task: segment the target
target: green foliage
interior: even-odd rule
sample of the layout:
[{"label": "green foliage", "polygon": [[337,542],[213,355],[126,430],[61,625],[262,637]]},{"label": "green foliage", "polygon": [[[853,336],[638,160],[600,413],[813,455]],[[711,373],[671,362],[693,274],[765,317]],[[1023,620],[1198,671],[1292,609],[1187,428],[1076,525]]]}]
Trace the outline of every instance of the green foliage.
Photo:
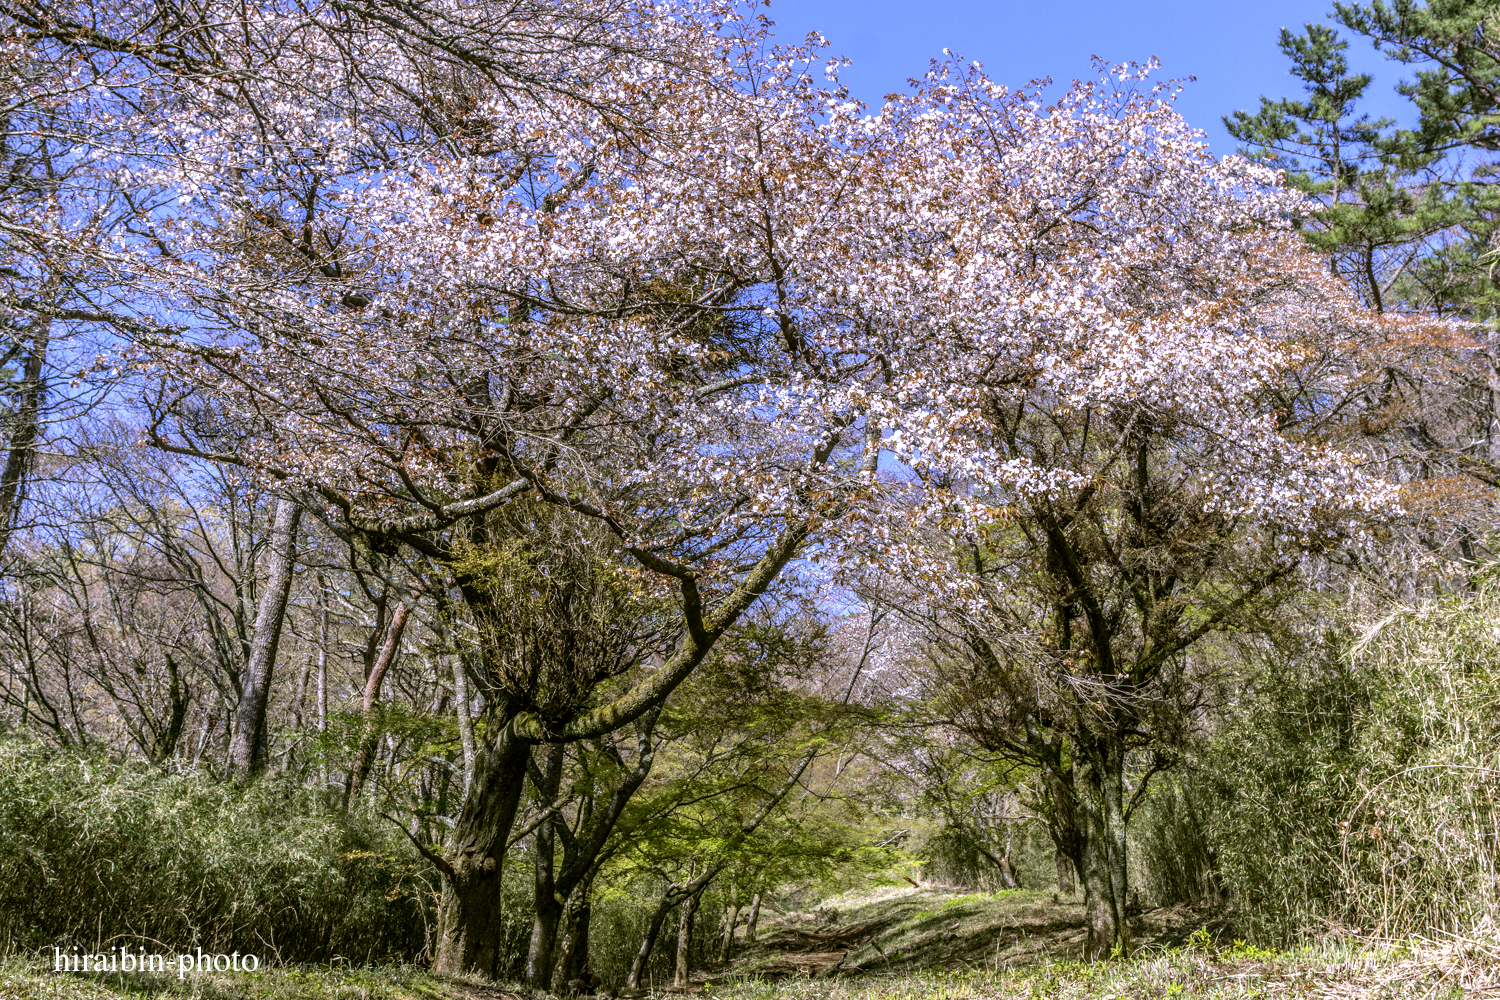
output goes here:
[{"label": "green foliage", "polygon": [[1382,130],[1392,124],[1390,119],[1373,120],[1355,110],[1373,78],[1367,74],[1350,74],[1344,53],[1349,45],[1328,26],[1309,24],[1302,36],[1282,28],[1278,45],[1291,62],[1291,74],[1303,82],[1305,100],[1263,98],[1257,113],[1238,111],[1224,119],[1228,132],[1248,147],[1253,156],[1289,171],[1291,181],[1308,193],[1327,194],[1355,188]]},{"label": "green foliage", "polygon": [[1303,659],[1277,663],[1256,685],[1210,753],[1219,795],[1210,829],[1224,887],[1249,927],[1261,935],[1286,938],[1328,922],[1394,936],[1440,929],[1462,933],[1500,913],[1500,846],[1494,841],[1500,813],[1500,607],[1488,594],[1395,612],[1371,628],[1355,643],[1349,635],[1329,634]]},{"label": "green foliage", "polygon": [[543,502],[522,498],[487,516],[485,544],[458,543],[446,565],[465,584],[467,613],[475,631],[464,640],[482,648],[487,683],[549,722],[568,721],[594,702],[597,689],[671,647],[678,624],[648,575],[621,560],[617,544],[601,528]]},{"label": "green foliage", "polygon": [[[972,888],[984,892],[998,892],[1008,888],[997,866],[979,850],[973,829],[945,825],[912,847],[920,863],[923,878],[935,882]],[[1011,838],[1009,860],[1022,888],[1052,891],[1058,887],[1053,845],[1043,823],[1034,821],[1016,823],[1010,833]],[[990,853],[1004,848],[995,846]]]},{"label": "green foliage", "polygon": [[0,913],[0,939],[18,951],[127,943],[258,954],[266,961],[329,961],[337,957],[356,964],[395,958],[413,960],[423,951],[432,887],[426,866],[394,834],[333,815],[310,793],[265,781],[243,791],[191,773],[167,776],[146,766],[114,763],[47,750],[26,740],[0,742]]},{"label": "green foliage", "polygon": [[1500,14],[1492,0],[1377,0],[1372,4],[1334,3],[1334,14],[1342,24],[1373,41],[1389,59],[1419,68],[1415,79],[1404,82],[1398,90],[1413,102],[1420,114],[1418,129],[1403,131],[1397,138],[1403,150],[1414,156],[1431,156],[1433,151],[1461,146],[1493,151],[1500,137],[1494,116],[1500,91]]},{"label": "green foliage", "polygon": [[1420,119],[1416,129],[1396,128],[1393,119],[1374,120],[1357,109],[1373,78],[1350,73],[1344,54],[1349,44],[1327,25],[1308,24],[1300,35],[1282,28],[1279,45],[1304,89],[1303,100],[1263,98],[1256,113],[1239,111],[1225,118],[1226,127],[1249,156],[1288,170],[1288,181],[1324,203],[1307,228],[1310,243],[1339,257],[1339,270],[1376,309],[1405,308],[1480,319],[1494,316],[1493,222],[1500,198],[1490,180],[1494,170],[1486,155],[1497,148],[1496,113],[1500,108],[1500,27],[1493,3],[1482,0],[1437,0],[1431,3],[1377,0],[1371,4],[1335,4],[1335,17],[1346,27],[1370,40],[1391,60],[1417,68],[1416,77],[1397,89],[1413,103]]}]

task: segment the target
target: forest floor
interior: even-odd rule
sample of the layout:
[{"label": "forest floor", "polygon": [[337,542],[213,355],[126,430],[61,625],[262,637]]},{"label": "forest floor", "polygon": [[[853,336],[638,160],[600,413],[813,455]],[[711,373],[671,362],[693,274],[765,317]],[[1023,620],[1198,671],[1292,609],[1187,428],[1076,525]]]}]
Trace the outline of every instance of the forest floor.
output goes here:
[{"label": "forest floor", "polygon": [[[900,887],[847,895],[826,901],[812,912],[779,914],[762,924],[758,943],[743,950],[731,969],[735,975],[771,979],[907,973],[922,969],[992,971],[1050,961],[1082,958],[1085,935],[1082,905],[1076,900],[1045,892],[1015,890],[991,894],[968,894],[940,887],[918,888]],[[1214,940],[1227,937],[1226,925],[1207,907],[1182,906],[1143,912],[1132,924],[1137,949],[1160,950],[1183,946],[1201,928]]]},{"label": "forest floor", "polygon": [[[1292,1000],[1451,1000],[1500,996],[1500,943],[1494,939],[1371,946],[1347,941],[1276,953],[1226,939],[1227,929],[1202,908],[1183,907],[1145,912],[1135,922],[1136,958],[1112,963],[1082,963],[1082,912],[1077,902],[1031,891],[976,895],[927,888],[887,890],[829,900],[811,912],[763,914],[759,937],[729,968],[696,975],[689,990],[658,990],[656,997],[689,994],[712,1000],[1153,1000],[1177,998]],[[541,1000],[541,995],[515,987],[434,977],[414,967],[268,969],[256,974],[190,974],[186,977],[53,973],[42,963],[0,960],[0,1000],[121,1000],[126,997],[171,1000]]]}]

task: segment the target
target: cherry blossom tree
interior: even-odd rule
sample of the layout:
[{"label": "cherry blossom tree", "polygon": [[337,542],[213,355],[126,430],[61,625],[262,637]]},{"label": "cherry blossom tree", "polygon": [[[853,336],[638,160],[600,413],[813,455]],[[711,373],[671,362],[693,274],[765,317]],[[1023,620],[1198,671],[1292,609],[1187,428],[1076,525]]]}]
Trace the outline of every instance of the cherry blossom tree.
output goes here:
[{"label": "cherry blossom tree", "polygon": [[1342,453],[1285,435],[1257,389],[1297,360],[1297,342],[1366,322],[1289,230],[1303,204],[1268,171],[1232,158],[1215,162],[1141,70],[1123,66],[1047,105],[1036,88],[1013,91],[956,62],[936,64],[917,88],[870,115],[845,94],[819,40],[786,49],[768,45],[769,24],[732,5],[601,1],[529,5],[371,0],[255,7],[204,2],[173,24],[123,7],[111,26],[64,7],[13,14],[35,36],[116,59],[113,178],[136,211],[115,253],[132,261],[129,330],[138,369],[174,388],[153,409],[150,437],[159,447],[249,468],[385,549],[423,560],[437,588],[483,623],[490,589],[473,568],[527,518],[501,514],[522,499],[597,525],[601,553],[628,564],[641,589],[674,602],[681,635],[631,687],[549,708],[497,683],[468,799],[438,863],[445,876],[436,966],[443,971],[493,970],[498,923],[496,882],[533,745],[592,738],[628,725],[659,705],[794,559],[815,558],[850,574],[878,565],[975,614],[977,588],[926,542],[933,531],[972,535],[1026,505],[1088,493],[1091,473],[996,441],[997,415],[1020,403],[1078,415],[1140,401],[1185,415],[1202,444],[1190,474],[1208,510],[1333,539],[1354,535],[1391,497]]},{"label": "cherry blossom tree", "polygon": [[1169,765],[1201,695],[1187,653],[1215,631],[1251,628],[1288,593],[1288,584],[1309,556],[1365,539],[1366,525],[1397,510],[1394,491],[1359,472],[1359,458],[1329,448],[1326,401],[1358,387],[1344,348],[1349,337],[1380,338],[1396,326],[1363,313],[1322,262],[1299,251],[1286,222],[1308,209],[1240,160],[1214,161],[1162,99],[1164,88],[1108,94],[1114,81],[1078,88],[1045,115],[1015,114],[975,72],[933,73],[913,109],[941,102],[949,116],[926,116],[911,129],[930,149],[965,145],[964,162],[999,165],[984,200],[995,216],[979,229],[995,249],[970,279],[1006,294],[983,334],[954,343],[949,414],[965,413],[962,425],[948,425],[980,459],[969,465],[911,463],[920,481],[963,497],[911,535],[949,556],[950,588],[917,590],[899,577],[885,583],[926,626],[929,687],[945,719],[990,751],[1036,770],[1035,803],[1083,883],[1091,958],[1130,952],[1126,825],[1155,771]]}]

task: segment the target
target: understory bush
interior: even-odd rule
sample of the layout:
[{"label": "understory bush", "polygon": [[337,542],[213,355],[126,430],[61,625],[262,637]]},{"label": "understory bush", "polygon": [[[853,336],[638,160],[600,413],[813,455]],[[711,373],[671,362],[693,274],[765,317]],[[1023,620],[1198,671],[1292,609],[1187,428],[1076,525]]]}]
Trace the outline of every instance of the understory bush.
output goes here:
[{"label": "understory bush", "polygon": [[1131,854],[1132,865],[1138,872],[1142,896],[1149,905],[1160,906],[1215,900],[1219,894],[1215,874],[1216,853],[1209,841],[1205,810],[1212,808],[1212,799],[1196,773],[1186,772],[1156,779],[1137,816],[1132,819]]},{"label": "understory bush", "polygon": [[1288,938],[1324,929],[1355,929],[1389,937],[1442,930],[1463,933],[1500,919],[1500,605],[1486,593],[1469,598],[1394,612],[1356,636],[1330,635],[1306,656],[1275,664],[1243,700],[1239,712],[1214,742],[1209,758],[1216,791],[1209,826],[1220,881],[1245,924],[1263,937]]},{"label": "understory bush", "polygon": [[[1008,888],[1000,869],[973,841],[973,834],[965,829],[948,826],[939,829],[915,846],[915,854],[921,865],[921,875],[929,881],[984,892],[997,892]],[[1011,827],[1008,853],[999,842],[987,845],[991,854],[1006,854],[1021,888],[1055,890],[1058,885],[1054,847],[1043,822],[1017,822]]]},{"label": "understory bush", "polygon": [[243,790],[194,773],[167,775],[145,764],[113,763],[50,749],[19,737],[0,741],[0,949],[51,954],[51,947],[106,951],[115,946],[254,953],[264,961],[364,962],[417,959],[424,950],[434,885],[427,866],[395,832],[371,827],[326,808],[312,793],[267,779]]}]

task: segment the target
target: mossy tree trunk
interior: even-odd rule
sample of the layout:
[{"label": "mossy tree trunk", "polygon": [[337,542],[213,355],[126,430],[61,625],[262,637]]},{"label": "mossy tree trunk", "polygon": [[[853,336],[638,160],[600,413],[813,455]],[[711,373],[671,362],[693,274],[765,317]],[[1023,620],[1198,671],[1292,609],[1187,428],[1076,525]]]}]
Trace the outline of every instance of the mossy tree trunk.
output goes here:
[{"label": "mossy tree trunk", "polygon": [[1126,848],[1126,815],[1124,797],[1124,741],[1112,734],[1079,740],[1086,762],[1080,769],[1079,805],[1084,819],[1082,834],[1083,876],[1087,930],[1085,958],[1098,959],[1129,956],[1131,949],[1131,937],[1126,910],[1128,894],[1128,870]]}]

